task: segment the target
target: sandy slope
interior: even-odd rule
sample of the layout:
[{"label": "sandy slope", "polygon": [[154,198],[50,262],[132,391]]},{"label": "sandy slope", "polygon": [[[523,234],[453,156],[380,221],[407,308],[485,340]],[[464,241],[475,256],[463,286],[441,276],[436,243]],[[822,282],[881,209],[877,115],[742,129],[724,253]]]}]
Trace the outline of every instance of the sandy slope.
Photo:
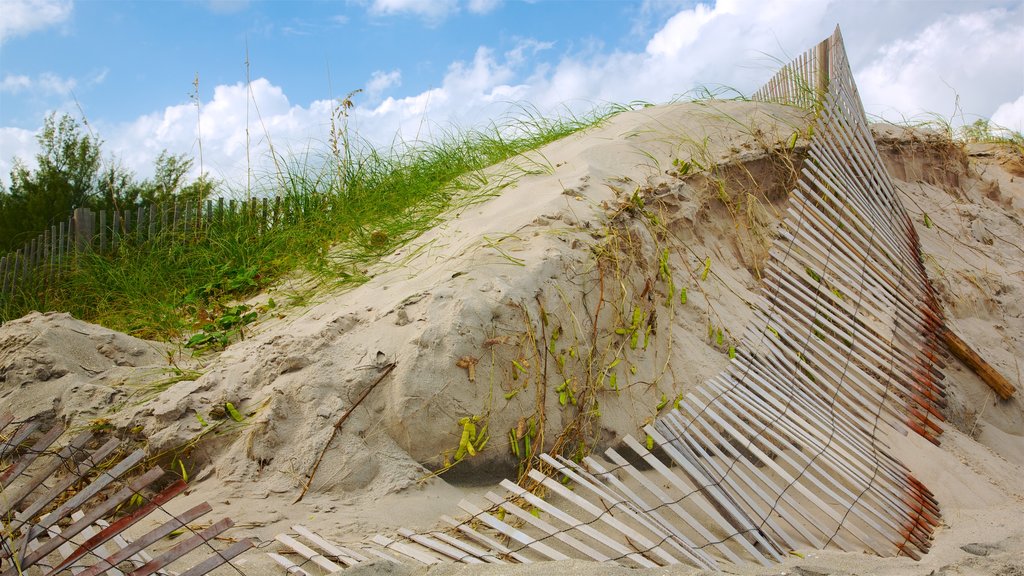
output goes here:
[{"label": "sandy slope", "polygon": [[[232,433],[207,436],[186,454],[196,485],[175,507],[206,500],[239,523],[233,534],[268,540],[300,522],[339,542],[353,542],[377,532],[431,528],[464,497],[474,498],[516,470],[507,435],[524,418],[545,418],[546,447],[570,424],[579,424],[580,435],[565,438],[567,445],[612,446],[654,416],[662,397],[670,400],[723,368],[732,334],[739,335],[749,316],[759,271],[805,141],[789,144],[806,120],[790,108],[754,103],[716,102],[655,107],[619,115],[606,124],[484,172],[492,197],[470,204],[372,270],[373,280],[346,293],[325,295],[315,305],[264,321],[253,336],[215,357],[176,360],[199,372],[156,393],[154,383],[166,382],[167,350],[58,315],[35,316],[0,327],[0,407],[74,420],[109,416],[122,430],[141,426],[153,452],[180,446],[204,431],[195,414],[214,422],[217,407],[231,401],[248,416]],[[967,152],[920,133],[878,126],[879,147],[919,228],[928,268],[956,331],[1020,387],[1024,332],[1024,159],[998,147],[971,147]],[[812,550],[772,568],[729,567],[728,572],[760,574],[1024,574],[1024,412],[1020,398],[999,402],[973,374],[951,358],[946,371],[950,393],[949,428],[939,449],[915,437],[893,436],[894,450],[940,498],[946,523],[924,561]],[[352,574],[625,574],[626,569],[577,562],[499,570],[458,566],[415,569],[372,565]],[[441,479],[422,480],[454,455],[462,429],[460,418],[475,416],[488,425],[493,438],[478,455],[466,458]],[[397,365],[357,409],[329,446],[331,427],[389,363]],[[631,346],[626,329],[637,307],[651,326],[648,346]],[[247,572],[281,572],[255,551],[237,562]],[[319,452],[326,456],[303,502],[292,505]],[[671,298],[657,278],[665,249],[676,288]],[[680,175],[679,160],[694,166],[717,166],[726,192],[697,168]],[[579,403],[562,405],[554,388],[569,378]],[[619,391],[610,388],[606,368],[618,358]],[[708,337],[708,326],[724,331],[723,345]],[[266,295],[285,302],[285,285]],[[687,304],[679,303],[678,286],[688,288]],[[690,574],[684,567],[650,574]],[[644,209],[665,227],[653,229]],[[561,356],[564,368],[543,370]]]}]

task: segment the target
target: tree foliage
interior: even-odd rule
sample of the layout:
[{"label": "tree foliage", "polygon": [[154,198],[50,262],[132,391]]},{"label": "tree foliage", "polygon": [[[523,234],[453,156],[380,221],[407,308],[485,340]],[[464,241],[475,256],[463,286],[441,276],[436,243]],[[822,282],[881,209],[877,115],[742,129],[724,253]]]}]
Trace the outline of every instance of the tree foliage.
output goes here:
[{"label": "tree foliage", "polygon": [[139,182],[134,173],[113,159],[104,161],[102,154],[102,140],[83,129],[83,125],[70,116],[50,114],[36,138],[41,151],[36,155],[37,169],[31,169],[17,157],[10,173],[10,187],[0,185],[0,253],[16,249],[46,228],[63,220],[77,207],[89,207],[95,210],[127,209],[140,203],[160,203],[174,201],[200,201],[213,194],[216,185],[205,173],[190,181],[193,161],[184,154],[174,155],[164,150],[155,161],[153,177]]}]

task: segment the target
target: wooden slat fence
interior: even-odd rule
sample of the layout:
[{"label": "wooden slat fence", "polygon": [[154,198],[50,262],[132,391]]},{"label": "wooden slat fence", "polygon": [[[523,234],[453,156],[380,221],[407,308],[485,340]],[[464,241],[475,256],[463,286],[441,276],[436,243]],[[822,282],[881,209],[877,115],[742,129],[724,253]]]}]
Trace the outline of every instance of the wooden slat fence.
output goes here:
[{"label": "wooden slat fence", "polygon": [[271,555],[291,574],[306,574],[311,564],[330,573],[374,557],[419,564],[446,562],[519,563],[577,558],[641,567],[681,564],[716,570],[724,563],[774,564],[796,549],[828,548],[921,558],[942,518],[935,496],[891,453],[881,437],[883,429],[911,430],[937,445],[942,429],[944,392],[938,357],[943,314],[922,265],[918,238],[873,143],[838,28],[832,36],[785,67],[754,98],[812,108],[817,112],[809,155],[773,249],[755,315],[727,369],[686,396],[678,407],[644,428],[646,442],[626,437],[627,456],[614,450],[576,462],[545,454],[542,468],[529,471],[530,481],[549,495],[543,500],[508,480],[481,505],[463,500],[464,519],[443,518],[450,528],[419,533],[404,529],[343,548],[301,527],[277,539],[287,548]]},{"label": "wooden slat fence", "polygon": [[20,289],[43,290],[59,280],[60,274],[73,265],[75,256],[85,250],[115,256],[123,243],[137,244],[155,240],[171,242],[193,241],[219,226],[242,225],[251,229],[253,234],[262,234],[275,227],[301,219],[312,211],[323,209],[316,197],[301,201],[286,196],[242,201],[220,199],[192,202],[179,202],[159,205],[139,205],[111,211],[78,208],[64,221],[54,224],[18,249],[0,257],[0,298],[8,297]]},{"label": "wooden slat fence", "polygon": [[[90,432],[81,432],[61,448],[54,447],[66,429],[59,423],[43,434],[37,421],[17,423],[9,412],[0,417],[0,576],[40,575],[51,576],[65,571],[76,576],[172,574],[166,568],[186,554],[209,551],[208,558],[184,567],[187,576],[200,576],[225,563],[254,545],[249,538],[218,547],[214,540],[233,524],[225,518],[199,531],[190,524],[212,510],[205,502],[179,515],[168,514],[164,506],[187,487],[180,479],[158,489],[152,489],[165,474],[159,467],[139,472],[145,453],[140,449],[125,455],[117,439],[101,442]],[[165,517],[159,525],[132,542],[124,537],[125,530],[145,519],[158,522],[161,514]],[[178,543],[154,557],[146,549],[176,531],[183,532]]]}]

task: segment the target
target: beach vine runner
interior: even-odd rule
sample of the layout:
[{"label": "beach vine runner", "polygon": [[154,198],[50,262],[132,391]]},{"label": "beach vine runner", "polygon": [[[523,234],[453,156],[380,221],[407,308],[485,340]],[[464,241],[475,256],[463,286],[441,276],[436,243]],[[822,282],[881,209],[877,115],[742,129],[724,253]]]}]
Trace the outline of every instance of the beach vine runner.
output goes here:
[{"label": "beach vine runner", "polygon": [[[837,27],[834,34],[787,65],[753,96],[754,100],[806,107],[816,111],[809,153],[767,266],[757,311],[727,369],[689,394],[678,408],[645,428],[646,442],[627,437],[628,456],[611,449],[604,454],[609,465],[589,456],[579,463],[545,454],[549,475],[534,469],[529,475],[552,497],[545,501],[508,480],[484,504],[462,501],[468,519],[443,518],[453,529],[422,533],[405,530],[344,549],[301,527],[278,539],[306,560],[297,562],[276,553],[272,556],[292,573],[302,574],[311,561],[329,572],[373,558],[409,562],[516,563],[577,558],[644,567],[682,563],[716,570],[723,562],[772,564],[797,549],[826,547],[916,558],[927,552],[941,513],[936,499],[888,449],[882,438],[883,429],[911,430],[937,445],[943,418],[944,392],[938,357],[944,318],[922,264],[918,237],[877,152]],[[655,447],[674,464],[668,468],[654,453]],[[643,473],[630,462],[646,462]]]}]

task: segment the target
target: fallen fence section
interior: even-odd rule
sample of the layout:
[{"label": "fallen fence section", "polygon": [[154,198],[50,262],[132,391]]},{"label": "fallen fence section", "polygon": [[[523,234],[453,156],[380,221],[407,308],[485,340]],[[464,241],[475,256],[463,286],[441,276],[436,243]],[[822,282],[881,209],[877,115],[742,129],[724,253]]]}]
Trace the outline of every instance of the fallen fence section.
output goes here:
[{"label": "fallen fence section", "polygon": [[575,462],[543,455],[545,474],[534,469],[529,478],[550,497],[544,500],[508,481],[482,505],[462,501],[465,521],[444,517],[449,529],[418,533],[408,530],[345,548],[299,526],[277,539],[296,557],[273,552],[270,556],[292,574],[306,574],[310,563],[329,573],[373,559],[418,563],[520,563],[577,558],[641,567],[683,564],[716,570],[722,562],[773,564],[798,549],[827,547],[917,558],[927,552],[941,513],[936,499],[888,449],[879,436],[885,428],[910,429],[937,445],[942,429],[944,394],[938,354],[943,316],[922,265],[917,235],[875,148],[837,29],[833,35],[786,66],[754,96],[755,100],[814,108],[816,115],[809,155],[771,255],[756,314],[727,369],[689,394],[679,407],[645,428],[645,442],[626,437],[627,456],[613,450]]},{"label": "fallen fence section", "polygon": [[[155,574],[170,575],[166,568],[185,555],[209,550],[209,557],[186,568],[181,576],[200,576],[227,562],[254,545],[248,538],[219,549],[213,543],[233,522],[225,518],[199,531],[192,523],[211,511],[210,504],[202,503],[178,515],[170,514],[163,506],[187,488],[184,481],[178,480],[154,490],[165,474],[159,467],[143,471],[143,450],[125,454],[120,441],[113,439],[102,442],[87,430],[73,437],[69,443],[57,449],[56,442],[66,430],[59,423],[43,434],[37,421],[15,424],[13,414],[0,415],[0,576],[35,574],[49,576],[64,572],[80,576],[94,576],[102,574],[141,576]],[[162,539],[177,537],[180,542],[154,557],[146,550]],[[133,541],[126,539],[123,532],[141,522],[156,526]]]}]

